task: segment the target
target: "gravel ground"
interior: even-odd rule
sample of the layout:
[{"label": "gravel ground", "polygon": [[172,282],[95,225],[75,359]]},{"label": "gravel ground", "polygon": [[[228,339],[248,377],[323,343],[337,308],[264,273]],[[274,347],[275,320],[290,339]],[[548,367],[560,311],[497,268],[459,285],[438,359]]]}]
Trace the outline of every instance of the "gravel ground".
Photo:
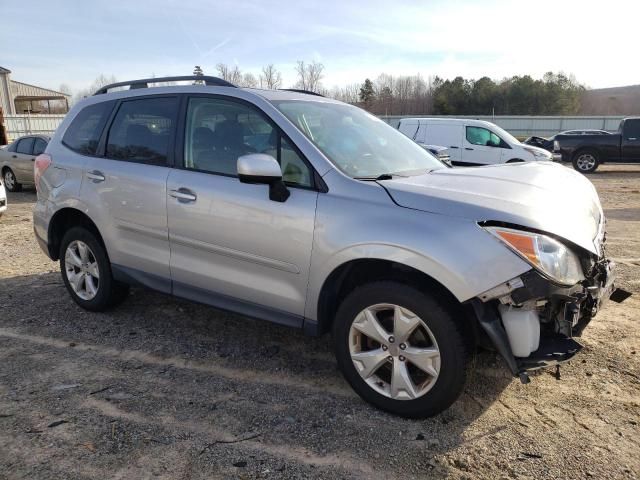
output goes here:
[{"label": "gravel ground", "polygon": [[492,478],[637,478],[640,474],[640,332],[640,168],[611,166],[590,177],[599,191],[609,219],[609,254],[620,263],[621,286],[636,294],[622,304],[609,303],[583,335],[584,351],[561,370],[561,380],[556,380],[550,370],[537,373],[526,387],[510,377],[494,353],[484,352],[475,355],[465,392],[452,408],[437,417],[420,421],[400,419],[373,409],[355,396],[337,371],[328,338],[305,338],[300,332],[222,312],[137,288],[123,305],[108,313],[96,314],[82,311],[68,297],[56,265],[41,253],[32,235],[31,211],[35,193],[9,194],[9,209],[0,221],[0,478],[169,478],[328,478]]}]

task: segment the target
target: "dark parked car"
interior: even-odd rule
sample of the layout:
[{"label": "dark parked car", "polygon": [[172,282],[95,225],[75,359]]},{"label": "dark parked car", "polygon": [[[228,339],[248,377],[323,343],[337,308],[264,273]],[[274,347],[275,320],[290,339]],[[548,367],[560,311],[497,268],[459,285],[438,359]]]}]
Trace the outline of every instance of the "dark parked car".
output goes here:
[{"label": "dark parked car", "polygon": [[546,137],[532,136],[526,139],[523,143],[542,148],[551,152],[553,152],[553,143],[559,136],[578,135],[609,135],[610,132],[594,129],[579,129],[577,130],[572,130],[564,131],[550,137]]},{"label": "dark parked car", "polygon": [[622,119],[617,133],[608,135],[598,135],[558,136],[554,141],[554,157],[566,162],[572,162],[575,169],[582,173],[593,173],[601,163],[640,163],[640,117]]}]

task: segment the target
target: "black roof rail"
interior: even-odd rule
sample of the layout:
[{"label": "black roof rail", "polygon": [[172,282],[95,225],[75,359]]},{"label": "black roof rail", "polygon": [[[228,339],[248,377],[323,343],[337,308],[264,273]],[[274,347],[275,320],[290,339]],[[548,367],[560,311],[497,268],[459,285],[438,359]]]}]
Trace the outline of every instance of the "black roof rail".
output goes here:
[{"label": "black roof rail", "polygon": [[223,86],[236,88],[236,86],[229,82],[218,77],[189,75],[190,76],[182,76],[162,77],[142,79],[120,82],[107,85],[102,87],[93,94],[96,95],[107,93],[110,89],[118,87],[129,86],[130,90],[141,88],[148,88],[149,84],[165,82],[180,81],[186,81],[190,80],[197,81],[203,81],[208,86]]},{"label": "black roof rail", "polygon": [[307,94],[317,96],[323,97],[325,96],[319,93],[307,90],[301,89],[286,88],[284,89],[278,89],[284,91],[289,91],[299,93]]}]

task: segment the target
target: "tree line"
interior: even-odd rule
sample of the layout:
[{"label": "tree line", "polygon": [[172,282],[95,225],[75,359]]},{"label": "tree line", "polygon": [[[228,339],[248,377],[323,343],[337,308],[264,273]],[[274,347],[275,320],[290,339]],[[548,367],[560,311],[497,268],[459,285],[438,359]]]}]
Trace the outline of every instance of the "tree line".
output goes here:
[{"label": "tree line", "polygon": [[[478,79],[466,79],[460,76],[451,80],[438,77],[424,77],[420,75],[399,76],[383,73],[373,80],[366,78],[363,83],[355,83],[329,89],[324,86],[325,66],[317,61],[308,62],[300,60],[295,64],[296,81],[288,87],[312,91],[362,107],[374,114],[387,115],[570,115],[579,113],[585,88],[574,77],[560,73],[547,72],[540,80],[527,75],[495,80],[485,76]],[[282,73],[272,64],[265,65],[258,73],[242,71],[239,66],[219,63],[215,67],[215,75],[241,87],[275,89],[284,88]],[[76,93],[74,100],[91,94],[102,86],[117,81],[113,76],[100,75],[89,88]],[[193,73],[197,75],[205,74],[200,66],[196,66]],[[69,87],[61,86],[61,91],[67,91]]]}]

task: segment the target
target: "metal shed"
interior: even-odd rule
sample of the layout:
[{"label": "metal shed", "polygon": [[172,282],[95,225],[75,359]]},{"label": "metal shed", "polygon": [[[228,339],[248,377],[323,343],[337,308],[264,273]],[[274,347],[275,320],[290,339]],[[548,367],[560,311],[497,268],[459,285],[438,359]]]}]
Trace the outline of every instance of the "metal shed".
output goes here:
[{"label": "metal shed", "polygon": [[[64,93],[20,82],[15,81],[10,78],[11,71],[0,66],[0,107],[6,115],[12,115],[25,113],[36,114],[66,113],[68,110],[68,106],[70,95]],[[59,106],[56,112],[52,112],[52,102],[58,102]]]}]

